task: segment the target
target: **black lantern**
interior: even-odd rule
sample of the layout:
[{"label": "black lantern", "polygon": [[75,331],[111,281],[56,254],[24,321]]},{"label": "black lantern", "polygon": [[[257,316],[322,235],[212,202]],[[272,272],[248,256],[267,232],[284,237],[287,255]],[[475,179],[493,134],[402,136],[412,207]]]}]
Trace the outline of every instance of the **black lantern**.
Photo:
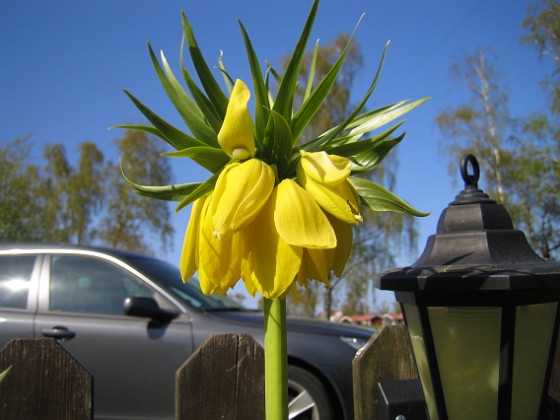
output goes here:
[{"label": "black lantern", "polygon": [[546,396],[558,334],[560,290],[560,264],[544,261],[532,251],[523,232],[514,229],[508,212],[478,188],[479,166],[474,156],[469,155],[461,162],[461,171],[466,187],[440,216],[436,235],[430,236],[423,254],[412,266],[387,271],[376,277],[376,287],[383,290],[393,290],[402,307],[426,401],[427,410],[431,420],[509,420],[537,420],[541,414]]}]

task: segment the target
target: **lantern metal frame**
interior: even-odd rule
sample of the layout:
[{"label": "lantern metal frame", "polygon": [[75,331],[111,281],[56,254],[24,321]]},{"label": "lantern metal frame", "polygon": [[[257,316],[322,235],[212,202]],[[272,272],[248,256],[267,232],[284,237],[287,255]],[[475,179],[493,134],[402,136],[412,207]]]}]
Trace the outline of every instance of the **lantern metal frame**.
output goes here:
[{"label": "lantern metal frame", "polygon": [[[441,215],[438,223],[437,234],[430,237],[423,253],[415,263],[408,267],[389,270],[378,275],[375,280],[376,287],[382,290],[393,290],[403,309],[405,320],[410,329],[406,308],[417,307],[422,337],[430,374],[431,387],[439,420],[449,419],[440,369],[428,308],[501,308],[497,410],[497,419],[504,420],[512,418],[515,344],[515,338],[518,308],[552,302],[556,305],[541,394],[540,413],[534,419],[541,417],[544,409],[556,346],[560,321],[560,264],[544,261],[530,247],[522,231],[515,230],[506,209],[480,190],[477,185],[480,173],[478,162],[474,156],[468,154],[461,163],[461,173],[466,187]],[[430,384],[422,383],[426,397],[430,392]]]}]

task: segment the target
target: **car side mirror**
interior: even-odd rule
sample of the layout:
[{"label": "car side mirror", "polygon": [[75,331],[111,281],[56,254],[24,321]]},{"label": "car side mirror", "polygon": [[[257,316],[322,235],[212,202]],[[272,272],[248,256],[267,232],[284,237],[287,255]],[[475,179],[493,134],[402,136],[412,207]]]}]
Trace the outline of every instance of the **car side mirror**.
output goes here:
[{"label": "car side mirror", "polygon": [[165,310],[160,307],[154,298],[148,297],[137,297],[133,296],[131,297],[127,297],[124,302],[124,312],[126,315],[140,317],[145,317],[164,322],[176,318],[179,314],[179,312],[174,312]]}]

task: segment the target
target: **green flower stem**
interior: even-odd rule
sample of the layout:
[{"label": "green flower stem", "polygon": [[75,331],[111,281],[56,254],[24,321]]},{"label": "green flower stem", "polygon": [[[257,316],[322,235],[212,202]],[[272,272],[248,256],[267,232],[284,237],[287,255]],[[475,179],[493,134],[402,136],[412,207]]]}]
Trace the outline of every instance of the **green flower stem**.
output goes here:
[{"label": "green flower stem", "polygon": [[264,329],[265,375],[265,404],[266,420],[288,420],[287,365],[287,345],[286,322],[286,304],[285,299],[277,299],[264,299],[264,317],[265,322]]}]

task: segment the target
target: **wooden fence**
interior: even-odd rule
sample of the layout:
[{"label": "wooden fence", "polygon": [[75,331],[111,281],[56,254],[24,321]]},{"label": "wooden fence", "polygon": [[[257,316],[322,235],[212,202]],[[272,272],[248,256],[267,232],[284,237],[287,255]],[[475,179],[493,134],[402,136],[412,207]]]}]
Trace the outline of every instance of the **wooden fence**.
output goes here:
[{"label": "wooden fence", "polygon": [[[264,419],[264,357],[262,347],[250,336],[243,334],[213,335],[181,366],[176,375],[176,418],[181,420],[250,419]],[[54,339],[13,339],[0,352],[0,372],[11,366],[13,367],[0,384],[0,418],[19,420],[70,420],[93,419],[93,382],[91,377]],[[356,356],[353,363],[355,420],[377,420],[379,407],[377,383],[385,381],[416,379],[416,371],[407,334],[404,326],[389,326],[381,329]],[[560,419],[557,403],[560,399],[560,352],[557,351],[549,391],[550,403],[544,420]]]},{"label": "wooden fence", "polygon": [[11,369],[0,384],[0,419],[17,420],[21,419],[30,420],[61,420],[65,419],[80,420],[91,419],[93,411],[93,382],[91,377],[54,339],[12,339],[0,352],[0,369],[1,373],[11,365]]}]

